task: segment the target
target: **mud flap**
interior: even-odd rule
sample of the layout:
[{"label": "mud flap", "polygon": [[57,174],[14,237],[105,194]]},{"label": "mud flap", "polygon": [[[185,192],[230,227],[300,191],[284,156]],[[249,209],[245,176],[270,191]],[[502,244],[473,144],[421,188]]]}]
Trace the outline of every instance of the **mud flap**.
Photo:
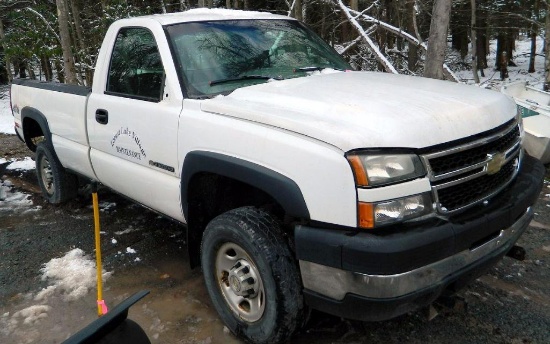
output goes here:
[{"label": "mud flap", "polygon": [[149,344],[151,343],[144,331],[137,323],[127,318],[129,308],[147,295],[150,291],[140,291],[125,300],[112,309],[106,314],[102,316],[63,342],[63,344],[115,344]]}]

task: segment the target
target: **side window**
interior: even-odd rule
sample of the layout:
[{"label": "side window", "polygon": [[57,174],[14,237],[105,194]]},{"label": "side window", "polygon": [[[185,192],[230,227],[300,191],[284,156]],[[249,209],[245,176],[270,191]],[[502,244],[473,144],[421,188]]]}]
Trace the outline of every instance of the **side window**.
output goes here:
[{"label": "side window", "polygon": [[107,84],[106,93],[144,100],[153,101],[158,101],[161,99],[164,74],[163,68],[159,52],[154,38],[152,34],[148,29],[142,28],[125,28],[120,30],[115,41],[110,64]]}]

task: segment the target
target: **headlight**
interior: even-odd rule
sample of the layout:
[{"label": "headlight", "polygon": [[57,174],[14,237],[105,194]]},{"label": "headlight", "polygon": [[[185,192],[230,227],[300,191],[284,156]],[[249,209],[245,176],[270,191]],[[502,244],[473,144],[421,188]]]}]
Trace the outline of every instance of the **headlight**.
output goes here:
[{"label": "headlight", "polygon": [[359,227],[366,228],[372,228],[392,224],[399,222],[426,215],[433,211],[432,201],[430,193],[425,193],[376,203],[359,203]]},{"label": "headlight", "polygon": [[371,154],[354,154],[346,156],[353,170],[357,186],[377,186],[389,184],[402,181],[414,179],[425,175],[425,170],[418,156],[413,154],[369,155]]}]

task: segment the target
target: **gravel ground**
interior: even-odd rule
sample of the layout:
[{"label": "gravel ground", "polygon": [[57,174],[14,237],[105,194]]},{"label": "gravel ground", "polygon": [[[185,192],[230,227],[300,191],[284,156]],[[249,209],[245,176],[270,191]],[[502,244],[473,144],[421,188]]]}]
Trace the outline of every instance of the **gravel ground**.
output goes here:
[{"label": "gravel ground", "polygon": [[[439,315],[430,321],[426,318],[429,310],[420,310],[386,322],[366,323],[345,320],[315,312],[306,328],[292,338],[295,343],[364,343],[368,342],[409,343],[550,343],[550,184],[545,184],[535,209],[535,219],[518,243],[528,254],[523,262],[506,257],[494,268],[459,293],[468,307],[456,307],[452,310],[435,304]],[[212,307],[204,288],[200,271],[189,270],[185,242],[185,229],[138,206],[105,189],[101,189],[99,195],[101,206],[102,245],[105,269],[114,274],[105,284],[105,298],[111,307],[140,289],[148,289],[152,293],[130,310],[130,317],[140,323],[154,343],[239,343],[223,326]],[[46,305],[51,308],[47,316],[28,323],[14,322],[16,312],[37,303],[33,296],[48,284],[40,278],[40,268],[53,258],[62,256],[73,248],[80,248],[89,254],[93,253],[93,226],[90,196],[84,191],[79,198],[63,206],[53,206],[44,202],[39,193],[34,172],[7,170],[0,174],[3,183],[13,184],[11,191],[24,192],[32,201],[31,205],[16,208],[0,203],[0,337],[0,343],[57,343],[95,319],[95,297],[93,289],[80,300],[69,302],[54,298]],[[30,154],[15,136],[0,134],[0,159],[20,159]],[[127,253],[128,246],[137,253]]]}]

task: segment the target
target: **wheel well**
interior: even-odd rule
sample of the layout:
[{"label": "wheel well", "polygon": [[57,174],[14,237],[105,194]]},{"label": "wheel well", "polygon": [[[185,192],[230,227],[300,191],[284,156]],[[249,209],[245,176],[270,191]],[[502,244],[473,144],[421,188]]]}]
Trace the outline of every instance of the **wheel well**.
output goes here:
[{"label": "wheel well", "polygon": [[31,151],[36,152],[36,144],[39,142],[35,139],[39,138],[44,137],[45,133],[44,133],[42,128],[39,123],[35,120],[27,117],[23,119],[23,137],[26,144]]},{"label": "wheel well", "polygon": [[203,233],[206,226],[211,220],[217,216],[230,210],[245,206],[255,206],[266,210],[287,224],[292,220],[287,218],[282,206],[272,197],[262,190],[240,181],[227,177],[212,173],[202,172],[194,175],[189,182],[188,195],[188,231],[187,236],[191,267],[193,268],[200,265],[200,247]]}]

